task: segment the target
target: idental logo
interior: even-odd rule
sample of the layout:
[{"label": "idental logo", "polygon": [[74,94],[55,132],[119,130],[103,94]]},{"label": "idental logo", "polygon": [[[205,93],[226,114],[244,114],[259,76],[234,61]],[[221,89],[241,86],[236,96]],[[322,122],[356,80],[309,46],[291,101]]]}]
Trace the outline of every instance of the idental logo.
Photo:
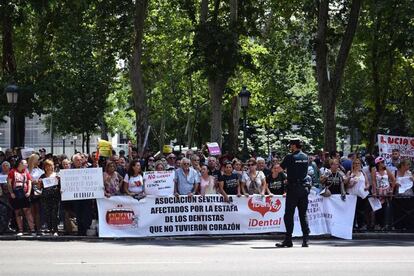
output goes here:
[{"label": "idental logo", "polygon": [[279,211],[281,207],[282,204],[279,198],[272,200],[274,198],[270,197],[266,197],[264,202],[262,202],[254,201],[251,197],[248,202],[248,207],[252,210],[258,212],[264,217],[264,215],[268,212],[273,212],[275,213]]},{"label": "idental logo", "polygon": [[106,221],[108,225],[117,226],[126,226],[134,224],[134,223],[136,219],[134,212],[132,209],[125,208],[124,209],[122,205],[118,205],[117,208],[112,209],[107,211],[106,216]]}]

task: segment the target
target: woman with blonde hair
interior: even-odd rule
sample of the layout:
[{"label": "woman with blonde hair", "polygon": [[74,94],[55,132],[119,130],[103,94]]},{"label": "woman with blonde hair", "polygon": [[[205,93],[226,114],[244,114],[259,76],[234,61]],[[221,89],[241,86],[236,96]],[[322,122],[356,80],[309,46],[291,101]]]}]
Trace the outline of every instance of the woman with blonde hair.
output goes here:
[{"label": "woman with blonde hair", "polygon": [[41,175],[38,181],[38,185],[42,188],[42,194],[41,199],[42,207],[45,213],[45,217],[47,224],[49,232],[55,236],[58,236],[58,214],[59,206],[61,198],[60,191],[60,181],[57,176],[54,170],[54,162],[48,159],[44,161],[44,167],[45,173]]},{"label": "woman with blonde hair", "polygon": [[28,171],[30,175],[32,180],[31,203],[31,211],[34,219],[36,231],[40,234],[41,228],[41,221],[40,212],[41,204],[40,206],[41,189],[38,182],[40,176],[44,174],[44,172],[39,166],[39,158],[40,158],[38,154],[32,154],[28,159]]}]

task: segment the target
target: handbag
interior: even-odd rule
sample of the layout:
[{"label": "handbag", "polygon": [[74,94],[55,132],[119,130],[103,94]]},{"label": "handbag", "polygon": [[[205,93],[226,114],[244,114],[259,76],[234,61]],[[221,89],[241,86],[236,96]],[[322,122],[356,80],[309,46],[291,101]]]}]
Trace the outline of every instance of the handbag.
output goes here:
[{"label": "handbag", "polygon": [[22,186],[18,186],[20,187],[15,187],[17,188],[13,189],[13,193],[15,194],[15,198],[17,199],[21,199],[25,198],[25,194],[24,189]]}]

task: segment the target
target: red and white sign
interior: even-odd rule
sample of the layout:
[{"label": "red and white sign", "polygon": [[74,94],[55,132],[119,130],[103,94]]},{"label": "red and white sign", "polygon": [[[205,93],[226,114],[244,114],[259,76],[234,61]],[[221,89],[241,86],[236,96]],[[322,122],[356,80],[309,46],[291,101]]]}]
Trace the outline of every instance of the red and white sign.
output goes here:
[{"label": "red and white sign", "polygon": [[399,149],[400,153],[401,156],[410,157],[414,157],[414,138],[412,137],[392,136],[379,134],[378,137],[378,144],[380,156],[381,155],[388,157],[392,154],[392,150],[395,149]]}]

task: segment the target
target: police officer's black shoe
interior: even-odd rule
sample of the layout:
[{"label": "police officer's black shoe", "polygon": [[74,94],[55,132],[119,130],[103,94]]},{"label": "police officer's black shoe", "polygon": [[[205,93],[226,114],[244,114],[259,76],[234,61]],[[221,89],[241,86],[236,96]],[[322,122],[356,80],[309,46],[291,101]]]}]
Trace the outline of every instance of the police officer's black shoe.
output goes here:
[{"label": "police officer's black shoe", "polygon": [[289,247],[293,247],[293,244],[291,240],[282,240],[284,241],[280,243],[276,243],[275,246],[279,248]]},{"label": "police officer's black shoe", "polygon": [[308,242],[307,240],[303,240],[302,245],[302,247],[309,247]]}]

